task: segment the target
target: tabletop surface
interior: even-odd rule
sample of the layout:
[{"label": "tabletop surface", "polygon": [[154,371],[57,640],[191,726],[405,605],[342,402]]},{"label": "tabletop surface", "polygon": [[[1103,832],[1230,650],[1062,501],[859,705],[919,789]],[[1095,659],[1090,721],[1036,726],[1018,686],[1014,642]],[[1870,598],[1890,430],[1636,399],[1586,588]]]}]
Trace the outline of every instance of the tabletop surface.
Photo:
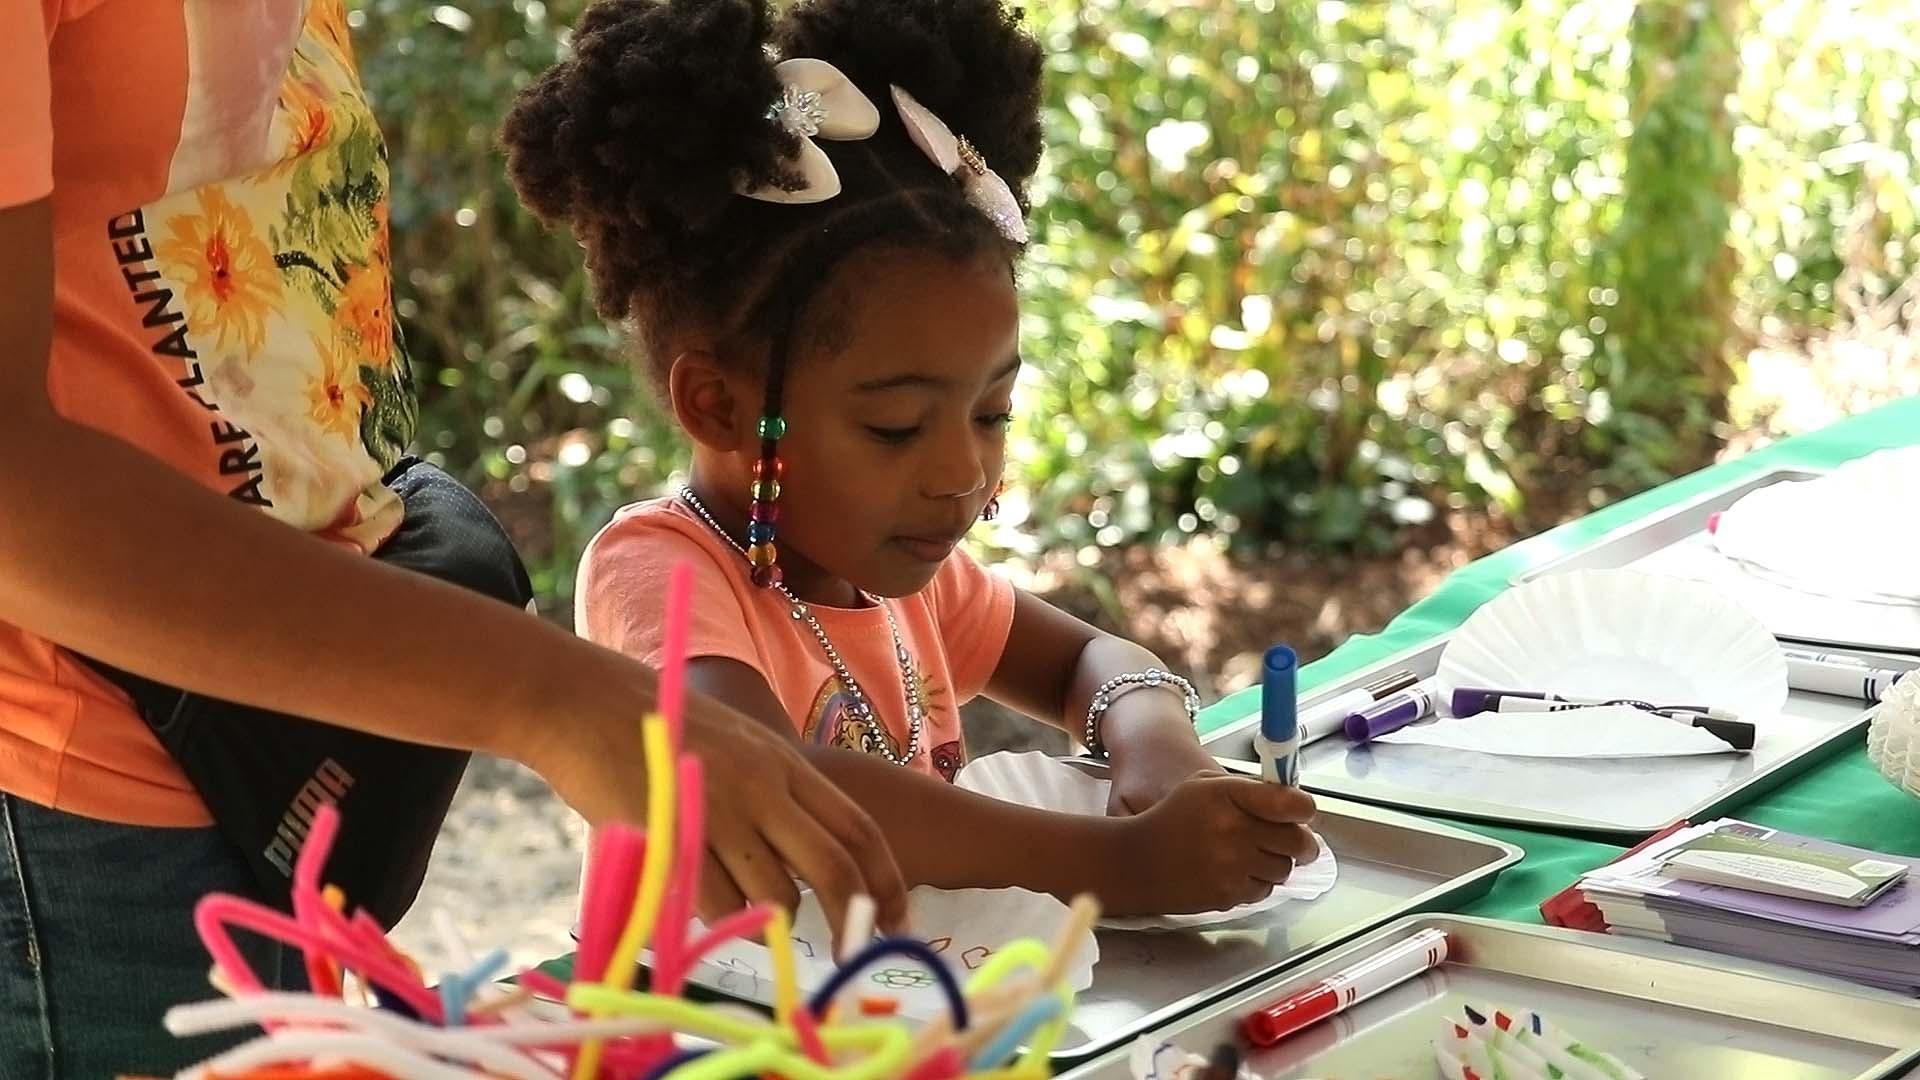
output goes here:
[{"label": "tabletop surface", "polygon": [[[1685,476],[1484,557],[1453,573],[1432,595],[1406,610],[1379,634],[1356,636],[1322,659],[1300,669],[1300,688],[1304,692],[1457,628],[1477,608],[1505,590],[1516,575],[1597,540],[1614,529],[1750,475],[1782,467],[1829,469],[1877,450],[1920,443],[1920,398],[1908,398]],[[1844,843],[1910,856],[1920,856],[1920,803],[1889,784],[1868,764],[1863,743],[1728,812],[1759,823]],[[1517,845],[1528,853],[1524,861],[1506,872],[1490,894],[1462,908],[1463,913],[1532,922],[1541,922],[1538,905],[1586,872],[1623,852],[1620,846],[1537,831],[1455,822],[1463,827]],[[1198,726],[1206,734],[1238,719],[1257,703],[1257,687],[1233,694],[1203,711]]]}]

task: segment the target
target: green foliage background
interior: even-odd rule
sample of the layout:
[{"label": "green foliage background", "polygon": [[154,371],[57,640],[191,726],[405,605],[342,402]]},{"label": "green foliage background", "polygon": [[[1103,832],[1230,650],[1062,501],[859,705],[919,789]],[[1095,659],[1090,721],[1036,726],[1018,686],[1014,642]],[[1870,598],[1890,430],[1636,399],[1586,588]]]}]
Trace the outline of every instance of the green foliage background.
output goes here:
[{"label": "green foliage background", "polygon": [[[1706,461],[1724,436],[1725,399],[1756,336],[1789,340],[1830,327],[1846,304],[1890,293],[1920,264],[1913,162],[1920,124],[1920,8],[1901,0],[1031,0],[1027,18],[1049,47],[1048,152],[1037,185],[1037,240],[1025,271],[1027,380],[1021,392],[1012,468],[1022,529],[1002,535],[1022,554],[1179,539],[1198,532],[1362,551],[1393,548],[1401,529],[1448,508],[1485,507],[1527,522],[1616,497]],[[421,443],[500,506],[529,552],[544,599],[564,603],[580,547],[618,505],[658,489],[683,453],[623,355],[618,332],[593,316],[574,243],[542,231],[515,203],[490,137],[514,91],[561,54],[578,0],[359,0],[351,14],[364,73],[393,150],[399,309],[424,385]]]}]

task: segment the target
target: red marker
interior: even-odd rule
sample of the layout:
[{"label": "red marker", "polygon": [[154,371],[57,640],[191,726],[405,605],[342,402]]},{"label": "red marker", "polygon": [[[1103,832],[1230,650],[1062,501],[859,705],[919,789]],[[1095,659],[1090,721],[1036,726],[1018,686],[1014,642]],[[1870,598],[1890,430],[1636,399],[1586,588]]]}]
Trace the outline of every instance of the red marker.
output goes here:
[{"label": "red marker", "polygon": [[1241,1022],[1244,1035],[1254,1046],[1269,1047],[1290,1035],[1409,980],[1441,964],[1448,956],[1448,941],[1444,931],[1429,928],[1252,1013]]}]

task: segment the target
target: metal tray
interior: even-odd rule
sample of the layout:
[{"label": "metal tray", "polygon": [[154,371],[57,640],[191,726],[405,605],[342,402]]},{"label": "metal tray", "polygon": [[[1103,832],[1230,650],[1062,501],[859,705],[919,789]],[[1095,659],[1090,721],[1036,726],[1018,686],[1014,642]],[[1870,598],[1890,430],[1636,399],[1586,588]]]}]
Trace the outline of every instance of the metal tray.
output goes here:
[{"label": "metal tray", "polygon": [[1330,893],[1308,903],[1288,904],[1236,924],[1189,932],[1099,932],[1100,957],[1091,987],[1077,998],[1072,1025],[1053,1056],[1056,1067],[1091,1057],[1308,957],[1406,914],[1464,903],[1487,893],[1502,870],[1523,858],[1520,848],[1462,830],[1374,807],[1323,799],[1315,827],[1339,858],[1339,878]]},{"label": "metal tray", "polygon": [[[1779,721],[1769,723],[1751,754],[1660,759],[1525,759],[1422,746],[1354,745],[1336,735],[1308,746],[1300,756],[1302,785],[1313,792],[1463,818],[1627,840],[1645,837],[1678,819],[1709,817],[1755,796],[1858,741],[1871,710],[1861,701],[1794,691]],[[1641,565],[1653,569],[1690,545],[1717,559],[1701,542],[1708,517],[1757,487],[1818,474],[1778,469],[1730,485],[1604,537],[1590,547],[1548,562],[1515,579],[1522,582],[1543,574],[1590,567]],[[1301,699],[1304,708],[1403,667],[1424,678],[1435,673],[1449,634],[1386,659]],[[1217,757],[1250,762],[1258,720],[1257,703],[1248,715],[1205,737],[1205,746]],[[1920,657],[1822,644],[1824,651],[1850,653],[1894,669],[1920,669]]]},{"label": "metal tray", "polygon": [[[1312,792],[1461,818],[1584,834],[1612,840],[1644,838],[1678,819],[1711,817],[1774,787],[1836,752],[1859,743],[1871,710],[1860,701],[1793,691],[1779,720],[1767,722],[1753,751],[1748,754],[1644,759],[1530,759],[1414,745],[1354,744],[1336,735],[1307,746],[1300,755],[1301,785]],[[1435,673],[1448,637],[1394,655],[1302,699],[1303,708],[1369,682],[1384,672],[1405,668],[1425,678]],[[1258,725],[1258,711],[1206,737],[1203,745],[1216,757],[1247,763],[1255,758],[1252,739]],[[1892,668],[1920,669],[1920,658],[1831,650],[1853,652]]]},{"label": "metal tray", "polygon": [[1704,581],[1715,585],[1747,607],[1781,640],[1823,647],[1920,654],[1920,607],[1879,605],[1810,594],[1754,576],[1714,551],[1706,532],[1708,518],[1750,492],[1779,482],[1812,479],[1822,474],[1816,471],[1779,469],[1754,476],[1614,530],[1588,546],[1527,569],[1512,579],[1517,584],[1573,569],[1628,568]]},{"label": "metal tray", "polygon": [[[1155,1036],[1203,1055],[1223,1041],[1236,1040],[1236,1025],[1245,1014],[1429,926],[1448,932],[1451,956],[1441,967],[1293,1036],[1247,1063],[1264,1080],[1422,1080],[1439,1076],[1430,1045],[1443,1017],[1460,1017],[1462,1004],[1534,1009],[1578,1037],[1617,1056],[1653,1080],[1751,1080],[1767,1076],[1800,1080],[1885,1080],[1902,1075],[1920,1041],[1920,1002],[1768,966],[1656,943],[1464,917],[1416,916],[1395,923],[1336,953],[1278,976],[1169,1026]],[[1127,1046],[1065,1074],[1075,1080],[1132,1080]]]}]

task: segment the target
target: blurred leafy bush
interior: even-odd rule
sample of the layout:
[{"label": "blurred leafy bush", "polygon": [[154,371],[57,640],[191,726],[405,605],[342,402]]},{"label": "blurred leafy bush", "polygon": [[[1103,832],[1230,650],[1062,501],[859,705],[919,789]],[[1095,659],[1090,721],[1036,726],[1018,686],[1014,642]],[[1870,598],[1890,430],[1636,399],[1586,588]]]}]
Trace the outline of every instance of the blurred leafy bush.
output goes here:
[{"label": "blurred leafy bush", "polygon": [[[1012,463],[1020,528],[1000,533],[1029,554],[1201,534],[1378,550],[1440,509],[1475,506],[1524,519],[1602,501],[1699,464],[1713,449],[1744,345],[1759,337],[1790,340],[1828,326],[1842,303],[1889,294],[1916,271],[1914,144],[1920,133],[1920,7],[1891,0],[1030,0],[1029,22],[1049,47],[1048,152],[1037,186],[1039,230],[1025,273],[1027,377]],[[359,0],[352,14],[364,72],[394,153],[399,307],[424,383],[422,445],[484,491],[528,550],[544,598],[565,600],[579,548],[617,505],[658,489],[684,454],[609,329],[592,313],[573,242],[543,232],[515,203],[490,137],[514,91],[559,55],[580,0]]]},{"label": "blurred leafy bush", "polygon": [[396,303],[422,384],[421,448],[485,494],[524,549],[541,599],[550,606],[571,596],[577,555],[615,508],[658,485],[683,452],[643,381],[626,358],[619,333],[594,313],[578,248],[569,237],[546,232],[519,204],[506,178],[494,134],[516,91],[557,59],[583,1],[548,5],[537,0],[480,0],[461,6],[405,0],[362,0],[349,12],[365,82],[387,134],[394,175],[393,225],[398,298]]}]

